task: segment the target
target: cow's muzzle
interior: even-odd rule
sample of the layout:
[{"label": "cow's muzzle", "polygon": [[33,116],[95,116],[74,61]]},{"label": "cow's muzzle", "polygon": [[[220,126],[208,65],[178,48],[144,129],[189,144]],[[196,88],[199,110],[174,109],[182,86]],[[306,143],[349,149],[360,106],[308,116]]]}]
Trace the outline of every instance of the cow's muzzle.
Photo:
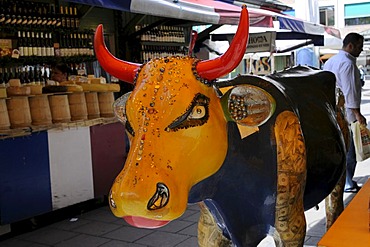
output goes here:
[{"label": "cow's muzzle", "polygon": [[157,183],[156,190],[155,194],[152,197],[149,201],[147,205],[147,209],[150,210],[157,210],[162,208],[166,206],[169,200],[169,196],[170,196],[168,187],[165,184],[161,183]]}]

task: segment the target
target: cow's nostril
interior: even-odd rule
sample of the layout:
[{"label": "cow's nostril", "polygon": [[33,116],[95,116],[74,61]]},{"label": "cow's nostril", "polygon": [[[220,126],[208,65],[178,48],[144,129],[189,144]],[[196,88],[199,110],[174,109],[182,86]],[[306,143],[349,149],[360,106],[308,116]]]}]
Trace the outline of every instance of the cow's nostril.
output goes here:
[{"label": "cow's nostril", "polygon": [[156,210],[165,207],[169,200],[169,190],[167,186],[165,184],[161,183],[157,183],[157,186],[155,194],[152,197],[149,201],[147,207],[148,210]]}]

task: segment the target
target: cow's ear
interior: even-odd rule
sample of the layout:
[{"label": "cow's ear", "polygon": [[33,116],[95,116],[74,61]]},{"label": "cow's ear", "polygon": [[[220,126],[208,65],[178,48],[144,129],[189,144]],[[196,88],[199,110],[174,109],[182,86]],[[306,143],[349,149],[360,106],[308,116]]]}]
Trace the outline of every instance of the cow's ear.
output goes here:
[{"label": "cow's ear", "polygon": [[127,92],[129,93],[124,94],[113,103],[113,107],[114,113],[118,120],[125,124],[127,120],[126,113],[126,103],[128,99],[131,94],[131,92]]},{"label": "cow's ear", "polygon": [[271,117],[275,110],[276,106],[275,101],[271,95],[263,89],[252,85],[239,85],[230,89],[222,96],[221,101],[222,106],[226,117],[228,121],[233,121],[239,124],[247,126],[259,126],[267,121]]}]

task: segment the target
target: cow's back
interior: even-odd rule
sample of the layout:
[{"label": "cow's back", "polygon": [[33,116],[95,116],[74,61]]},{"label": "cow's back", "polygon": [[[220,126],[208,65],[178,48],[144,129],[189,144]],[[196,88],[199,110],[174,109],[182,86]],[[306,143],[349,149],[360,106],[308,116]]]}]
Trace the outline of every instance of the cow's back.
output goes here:
[{"label": "cow's back", "polygon": [[292,106],[296,111],[300,120],[306,146],[307,158],[307,179],[304,200],[305,209],[309,209],[317,204],[327,196],[332,190],[338,181],[344,171],[345,163],[345,147],[342,134],[336,120],[335,109],[335,78],[334,74],[324,71],[312,69],[308,67],[298,66],[285,71],[268,76],[278,85],[284,88],[284,92],[292,104]]}]

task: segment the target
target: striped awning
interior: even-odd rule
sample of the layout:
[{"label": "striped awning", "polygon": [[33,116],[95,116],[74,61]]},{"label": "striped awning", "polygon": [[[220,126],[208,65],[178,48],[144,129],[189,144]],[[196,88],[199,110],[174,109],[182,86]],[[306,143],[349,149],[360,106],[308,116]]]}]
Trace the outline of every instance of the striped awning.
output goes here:
[{"label": "striped awning", "polygon": [[[229,24],[234,25],[238,24],[241,10],[239,6],[228,3],[228,0],[219,1],[213,0],[68,0],[68,2],[72,2],[94,6],[101,7],[135,13],[172,18],[182,19],[192,21],[201,22],[207,24]],[[280,29],[294,32],[318,35],[328,34],[335,37],[340,38],[340,31],[334,28],[312,23],[290,16],[268,10],[253,8],[249,8],[250,22],[250,27],[265,27],[274,28],[274,21],[278,21]]]}]

